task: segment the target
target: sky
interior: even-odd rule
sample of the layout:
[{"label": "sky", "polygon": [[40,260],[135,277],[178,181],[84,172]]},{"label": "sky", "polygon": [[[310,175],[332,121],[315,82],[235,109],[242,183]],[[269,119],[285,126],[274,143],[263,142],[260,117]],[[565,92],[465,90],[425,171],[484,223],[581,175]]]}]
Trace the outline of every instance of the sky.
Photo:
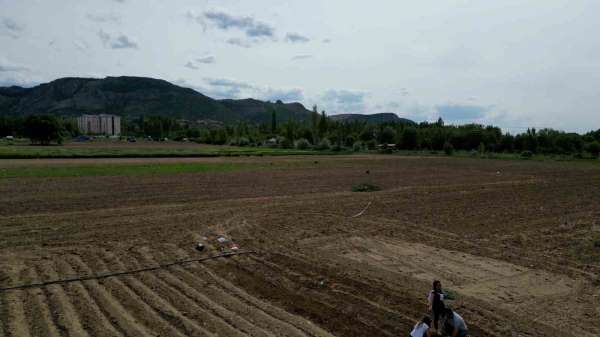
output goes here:
[{"label": "sky", "polygon": [[328,114],[392,112],[417,121],[433,121],[440,117],[452,124],[475,123],[492,124],[514,133],[533,127],[582,132],[600,128],[600,0],[422,0],[418,1],[392,0],[363,1],[355,0],[302,1],[260,0],[0,0],[0,86],[18,85],[31,86],[63,77],[143,76],[163,79],[195,90],[214,98],[252,98],[302,103],[309,109],[315,104]]}]

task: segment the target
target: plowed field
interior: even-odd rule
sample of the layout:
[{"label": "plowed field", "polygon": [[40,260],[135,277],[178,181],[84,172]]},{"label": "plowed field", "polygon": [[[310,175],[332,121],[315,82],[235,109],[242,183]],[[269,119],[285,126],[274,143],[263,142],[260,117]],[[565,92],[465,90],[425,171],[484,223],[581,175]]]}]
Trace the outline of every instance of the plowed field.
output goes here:
[{"label": "plowed field", "polygon": [[[0,337],[17,336],[406,336],[416,320],[426,313],[426,295],[434,277],[458,297],[451,304],[465,319],[474,336],[600,336],[600,164],[386,156],[321,156],[317,157],[201,159],[189,161],[253,163],[240,171],[121,176],[31,177],[0,179],[0,289]],[[130,159],[0,161],[0,167],[57,166],[187,162],[182,158],[174,160]],[[221,253],[220,234],[235,241],[246,254],[178,264],[173,262],[205,258]],[[381,187],[382,191],[366,193],[351,192],[353,184],[368,183]],[[72,281],[12,289],[4,289],[66,279]],[[198,241],[206,245],[202,252],[195,250]]]}]

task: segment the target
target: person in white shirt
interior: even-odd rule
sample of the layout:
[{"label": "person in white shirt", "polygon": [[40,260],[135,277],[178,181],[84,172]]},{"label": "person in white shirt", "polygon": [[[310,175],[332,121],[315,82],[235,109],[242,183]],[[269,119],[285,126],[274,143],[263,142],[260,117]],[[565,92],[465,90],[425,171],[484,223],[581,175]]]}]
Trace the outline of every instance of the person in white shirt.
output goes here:
[{"label": "person in white shirt", "polygon": [[431,324],[431,320],[428,316],[424,316],[422,320],[416,323],[414,327],[409,336],[412,337],[430,337],[432,336],[431,327],[430,329]]}]

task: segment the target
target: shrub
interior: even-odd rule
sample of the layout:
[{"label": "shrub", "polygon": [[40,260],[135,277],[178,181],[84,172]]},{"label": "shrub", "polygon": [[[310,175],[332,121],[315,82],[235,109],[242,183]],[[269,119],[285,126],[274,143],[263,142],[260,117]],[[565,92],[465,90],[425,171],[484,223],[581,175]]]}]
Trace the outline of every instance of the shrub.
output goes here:
[{"label": "shrub", "polygon": [[600,154],[600,143],[596,141],[587,144],[586,149],[594,158],[597,158]]},{"label": "shrub", "polygon": [[481,142],[478,147],[478,150],[479,154],[483,155],[484,154],[486,150],[485,146],[483,142]]},{"label": "shrub", "polygon": [[239,138],[238,139],[238,146],[246,146],[250,145],[250,140],[246,137],[241,137]]},{"label": "shrub", "polygon": [[382,189],[378,186],[371,184],[367,183],[363,183],[361,184],[355,185],[352,187],[352,191],[355,192],[369,192],[378,191]]},{"label": "shrub", "polygon": [[289,138],[282,137],[282,139],[278,142],[280,147],[286,149],[294,148],[293,147],[294,145],[292,140],[288,139]]},{"label": "shrub", "polygon": [[352,148],[354,152],[358,152],[362,150],[363,149],[363,145],[362,142],[358,141],[353,143]]},{"label": "shrub", "polygon": [[310,148],[311,144],[310,143],[307,139],[303,138],[302,138],[298,140],[297,140],[295,145],[296,149],[302,150],[306,150]]},{"label": "shrub", "polygon": [[446,141],[443,146],[443,150],[445,154],[449,156],[453,155],[454,151],[454,147],[453,146],[450,142]]},{"label": "shrub", "polygon": [[241,147],[250,145],[250,140],[246,137],[240,137],[238,138],[232,139],[229,144],[233,146],[241,146]]},{"label": "shrub", "polygon": [[377,144],[375,140],[370,140],[365,143],[365,144],[368,149],[371,150],[375,149]]},{"label": "shrub", "polygon": [[328,150],[331,148],[331,144],[329,140],[326,137],[319,142],[315,148],[317,150]]},{"label": "shrub", "polygon": [[456,292],[452,290],[446,288],[444,291],[444,297],[445,299],[453,301],[457,299],[457,297],[458,297]]},{"label": "shrub", "polygon": [[531,151],[527,150],[522,152],[521,153],[521,158],[525,159],[529,159],[533,157],[533,153]]}]

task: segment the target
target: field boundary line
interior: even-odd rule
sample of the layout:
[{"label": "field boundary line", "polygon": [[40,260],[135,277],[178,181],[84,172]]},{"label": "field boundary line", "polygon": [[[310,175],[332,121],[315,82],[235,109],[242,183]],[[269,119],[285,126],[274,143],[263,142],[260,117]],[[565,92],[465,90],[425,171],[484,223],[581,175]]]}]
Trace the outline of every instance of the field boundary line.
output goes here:
[{"label": "field boundary line", "polygon": [[173,262],[160,264],[156,266],[118,272],[114,272],[95,275],[85,276],[63,279],[54,280],[50,281],[0,288],[0,292],[5,292],[13,290],[19,290],[44,287],[51,285],[85,281],[90,280],[98,280],[112,277],[116,277],[163,269],[195,262],[201,262],[214,259],[231,257],[232,256],[250,254],[256,254],[256,251],[243,251],[239,252],[232,252],[219,254],[201,258],[177,261]]}]

